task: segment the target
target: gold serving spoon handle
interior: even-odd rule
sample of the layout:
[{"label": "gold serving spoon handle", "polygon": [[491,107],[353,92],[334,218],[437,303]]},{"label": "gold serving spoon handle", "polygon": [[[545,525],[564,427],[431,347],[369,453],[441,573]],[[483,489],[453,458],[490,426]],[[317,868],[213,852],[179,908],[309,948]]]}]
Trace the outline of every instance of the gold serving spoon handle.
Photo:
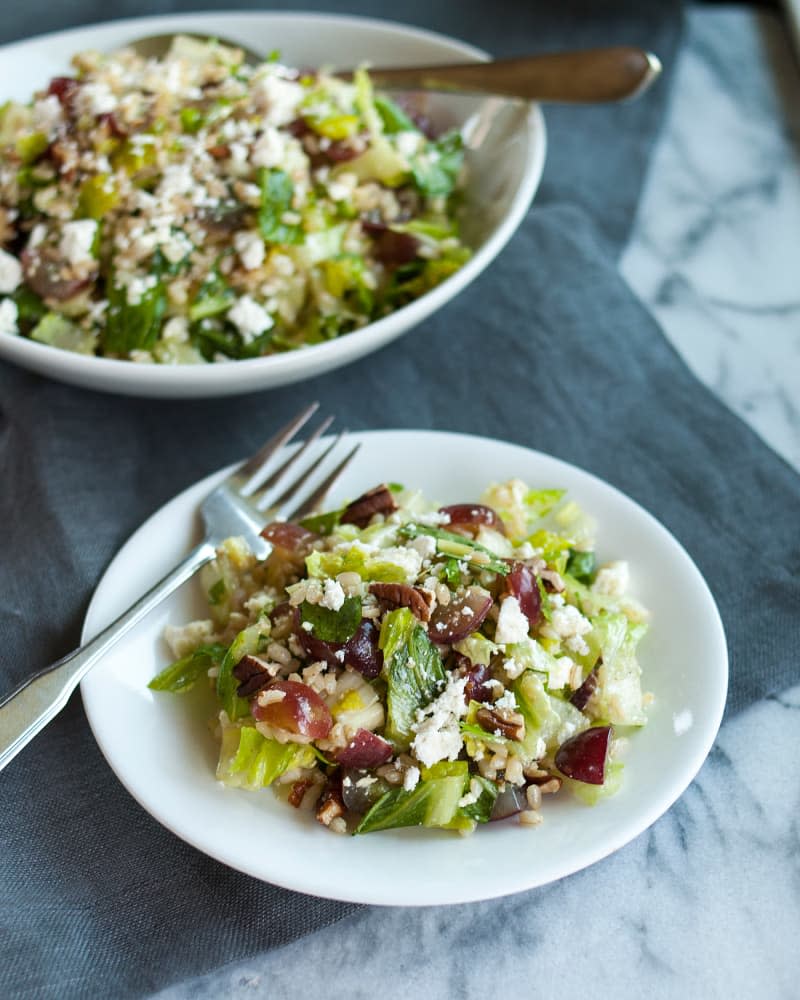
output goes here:
[{"label": "gold serving spoon handle", "polygon": [[[372,82],[380,88],[493,95],[543,102],[584,103],[588,104],[621,101],[639,96],[652,84],[661,72],[661,63],[655,54],[634,46],[612,47],[540,54],[485,62],[432,66],[397,68],[368,67]],[[166,34],[139,39],[127,45],[145,58],[161,58],[168,52],[176,35]],[[263,60],[259,54],[235,42],[217,38],[218,44],[242,50],[247,62],[255,64]],[[351,78],[353,70],[335,73],[342,78]],[[189,37],[207,41],[207,36],[189,34]]]}]

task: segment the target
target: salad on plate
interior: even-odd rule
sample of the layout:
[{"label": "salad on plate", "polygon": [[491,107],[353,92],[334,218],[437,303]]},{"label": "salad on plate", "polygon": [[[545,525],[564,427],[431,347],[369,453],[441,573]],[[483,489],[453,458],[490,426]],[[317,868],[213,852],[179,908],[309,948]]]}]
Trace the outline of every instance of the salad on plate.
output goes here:
[{"label": "salad on plate", "polygon": [[228,538],[200,574],[208,602],[208,618],[167,628],[165,636],[175,659],[149,683],[154,691],[184,692],[199,684],[211,685],[219,702],[211,725],[219,745],[217,778],[231,788],[261,793],[268,785],[290,807],[311,812],[332,832],[361,834],[409,826],[436,827],[468,834],[482,823],[518,815],[521,825],[539,825],[543,796],[573,794],[591,804],[619,789],[628,736],[646,723],[647,694],[643,694],[636,646],[647,631],[647,612],[629,593],[629,569],[624,560],[597,565],[594,521],[560,489],[534,489],[517,479],[488,487],[479,502],[436,506],[417,492],[384,483],[341,508],[302,521],[269,523],[261,533],[273,546],[267,559],[257,559],[241,539]]},{"label": "salad on plate", "polygon": [[423,295],[458,270],[471,254],[459,238],[457,210],[463,179],[463,146],[457,130],[436,136],[427,119],[374,90],[363,68],[349,83],[321,70],[298,70],[280,63],[277,53],[255,67],[245,63],[241,50],[179,36],[164,60],[143,59],[130,49],[109,54],[87,51],[73,57],[74,75],[57,77],[27,105],[10,101],[0,107],[0,335],[18,336],[83,354],[145,363],[200,364],[261,357],[331,340],[367,325]]}]

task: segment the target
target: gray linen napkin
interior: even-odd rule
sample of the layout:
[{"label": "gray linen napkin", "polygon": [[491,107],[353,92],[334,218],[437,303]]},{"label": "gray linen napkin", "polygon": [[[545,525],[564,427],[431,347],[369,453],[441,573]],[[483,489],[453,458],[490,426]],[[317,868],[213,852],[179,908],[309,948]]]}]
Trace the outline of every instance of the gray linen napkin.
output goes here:
[{"label": "gray linen napkin", "polygon": [[[355,428],[419,426],[482,433],[546,450],[589,469],[631,494],[670,527],[695,558],[720,602],[733,654],[732,710],[788,684],[797,676],[789,618],[800,601],[789,527],[800,505],[799,478],[693,378],[616,273],[612,256],[624,242],[666,95],[663,85],[638,104],[612,109],[554,109],[548,114],[550,157],[537,206],[502,256],[472,287],[425,325],[371,358],[312,383],[239,399],[191,403],[129,400],[71,389],[5,365],[0,366],[0,522],[3,532],[0,568],[0,691],[9,687],[75,645],[89,596],[113,553],[144,518],[187,484],[252,448],[305,398],[318,398]],[[135,996],[295,938],[345,915],[352,907],[296,894],[257,882],[209,860],[160,827],[124,791],[98,753],[77,695],[58,719],[1,774],[0,994],[14,996]],[[448,30],[499,51],[636,40],[649,44],[672,64],[680,23],[675,4],[609,4],[601,15],[562,20],[581,6],[496,3],[396,4],[391,15]],[[100,7],[88,2],[56,7],[31,0],[2,28],[10,36],[78,20]],[[135,5],[136,11],[173,10],[180,5]],[[353,2],[348,9],[369,13],[371,4]],[[115,7],[118,15],[135,12],[129,3]]]}]

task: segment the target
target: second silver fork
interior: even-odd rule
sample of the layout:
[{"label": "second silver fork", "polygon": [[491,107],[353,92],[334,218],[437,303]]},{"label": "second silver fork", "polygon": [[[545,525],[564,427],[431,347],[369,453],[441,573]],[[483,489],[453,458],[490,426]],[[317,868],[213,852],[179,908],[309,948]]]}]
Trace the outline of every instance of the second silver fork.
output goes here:
[{"label": "second silver fork", "polygon": [[[85,674],[145,616],[214,557],[218,544],[231,535],[242,535],[258,558],[266,558],[271,546],[259,534],[268,520],[304,517],[316,510],[358,450],[358,444],[304,497],[304,490],[321,471],[326,460],[341,442],[341,434],[315,458],[303,465],[303,460],[333,420],[328,417],[275,471],[270,471],[271,460],[279,450],[288,445],[319,407],[313,402],[270,438],[250,459],[246,460],[203,501],[200,507],[205,529],[204,539],[169,573],[131,607],[92,640],[30,678],[0,701],[0,771],[59,713]],[[282,493],[274,494],[283,485]]]}]

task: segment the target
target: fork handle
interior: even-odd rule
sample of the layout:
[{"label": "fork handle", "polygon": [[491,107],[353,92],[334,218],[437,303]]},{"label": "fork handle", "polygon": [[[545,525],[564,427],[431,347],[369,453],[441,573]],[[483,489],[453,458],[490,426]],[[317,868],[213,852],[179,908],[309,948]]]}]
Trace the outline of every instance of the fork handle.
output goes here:
[{"label": "fork handle", "polygon": [[66,704],[71,694],[88,671],[125,635],[155,607],[215,556],[215,548],[210,542],[205,541],[189,553],[187,557],[125,612],[94,638],[25,681],[0,702],[0,771],[4,768],[28,742],[42,730]]}]

